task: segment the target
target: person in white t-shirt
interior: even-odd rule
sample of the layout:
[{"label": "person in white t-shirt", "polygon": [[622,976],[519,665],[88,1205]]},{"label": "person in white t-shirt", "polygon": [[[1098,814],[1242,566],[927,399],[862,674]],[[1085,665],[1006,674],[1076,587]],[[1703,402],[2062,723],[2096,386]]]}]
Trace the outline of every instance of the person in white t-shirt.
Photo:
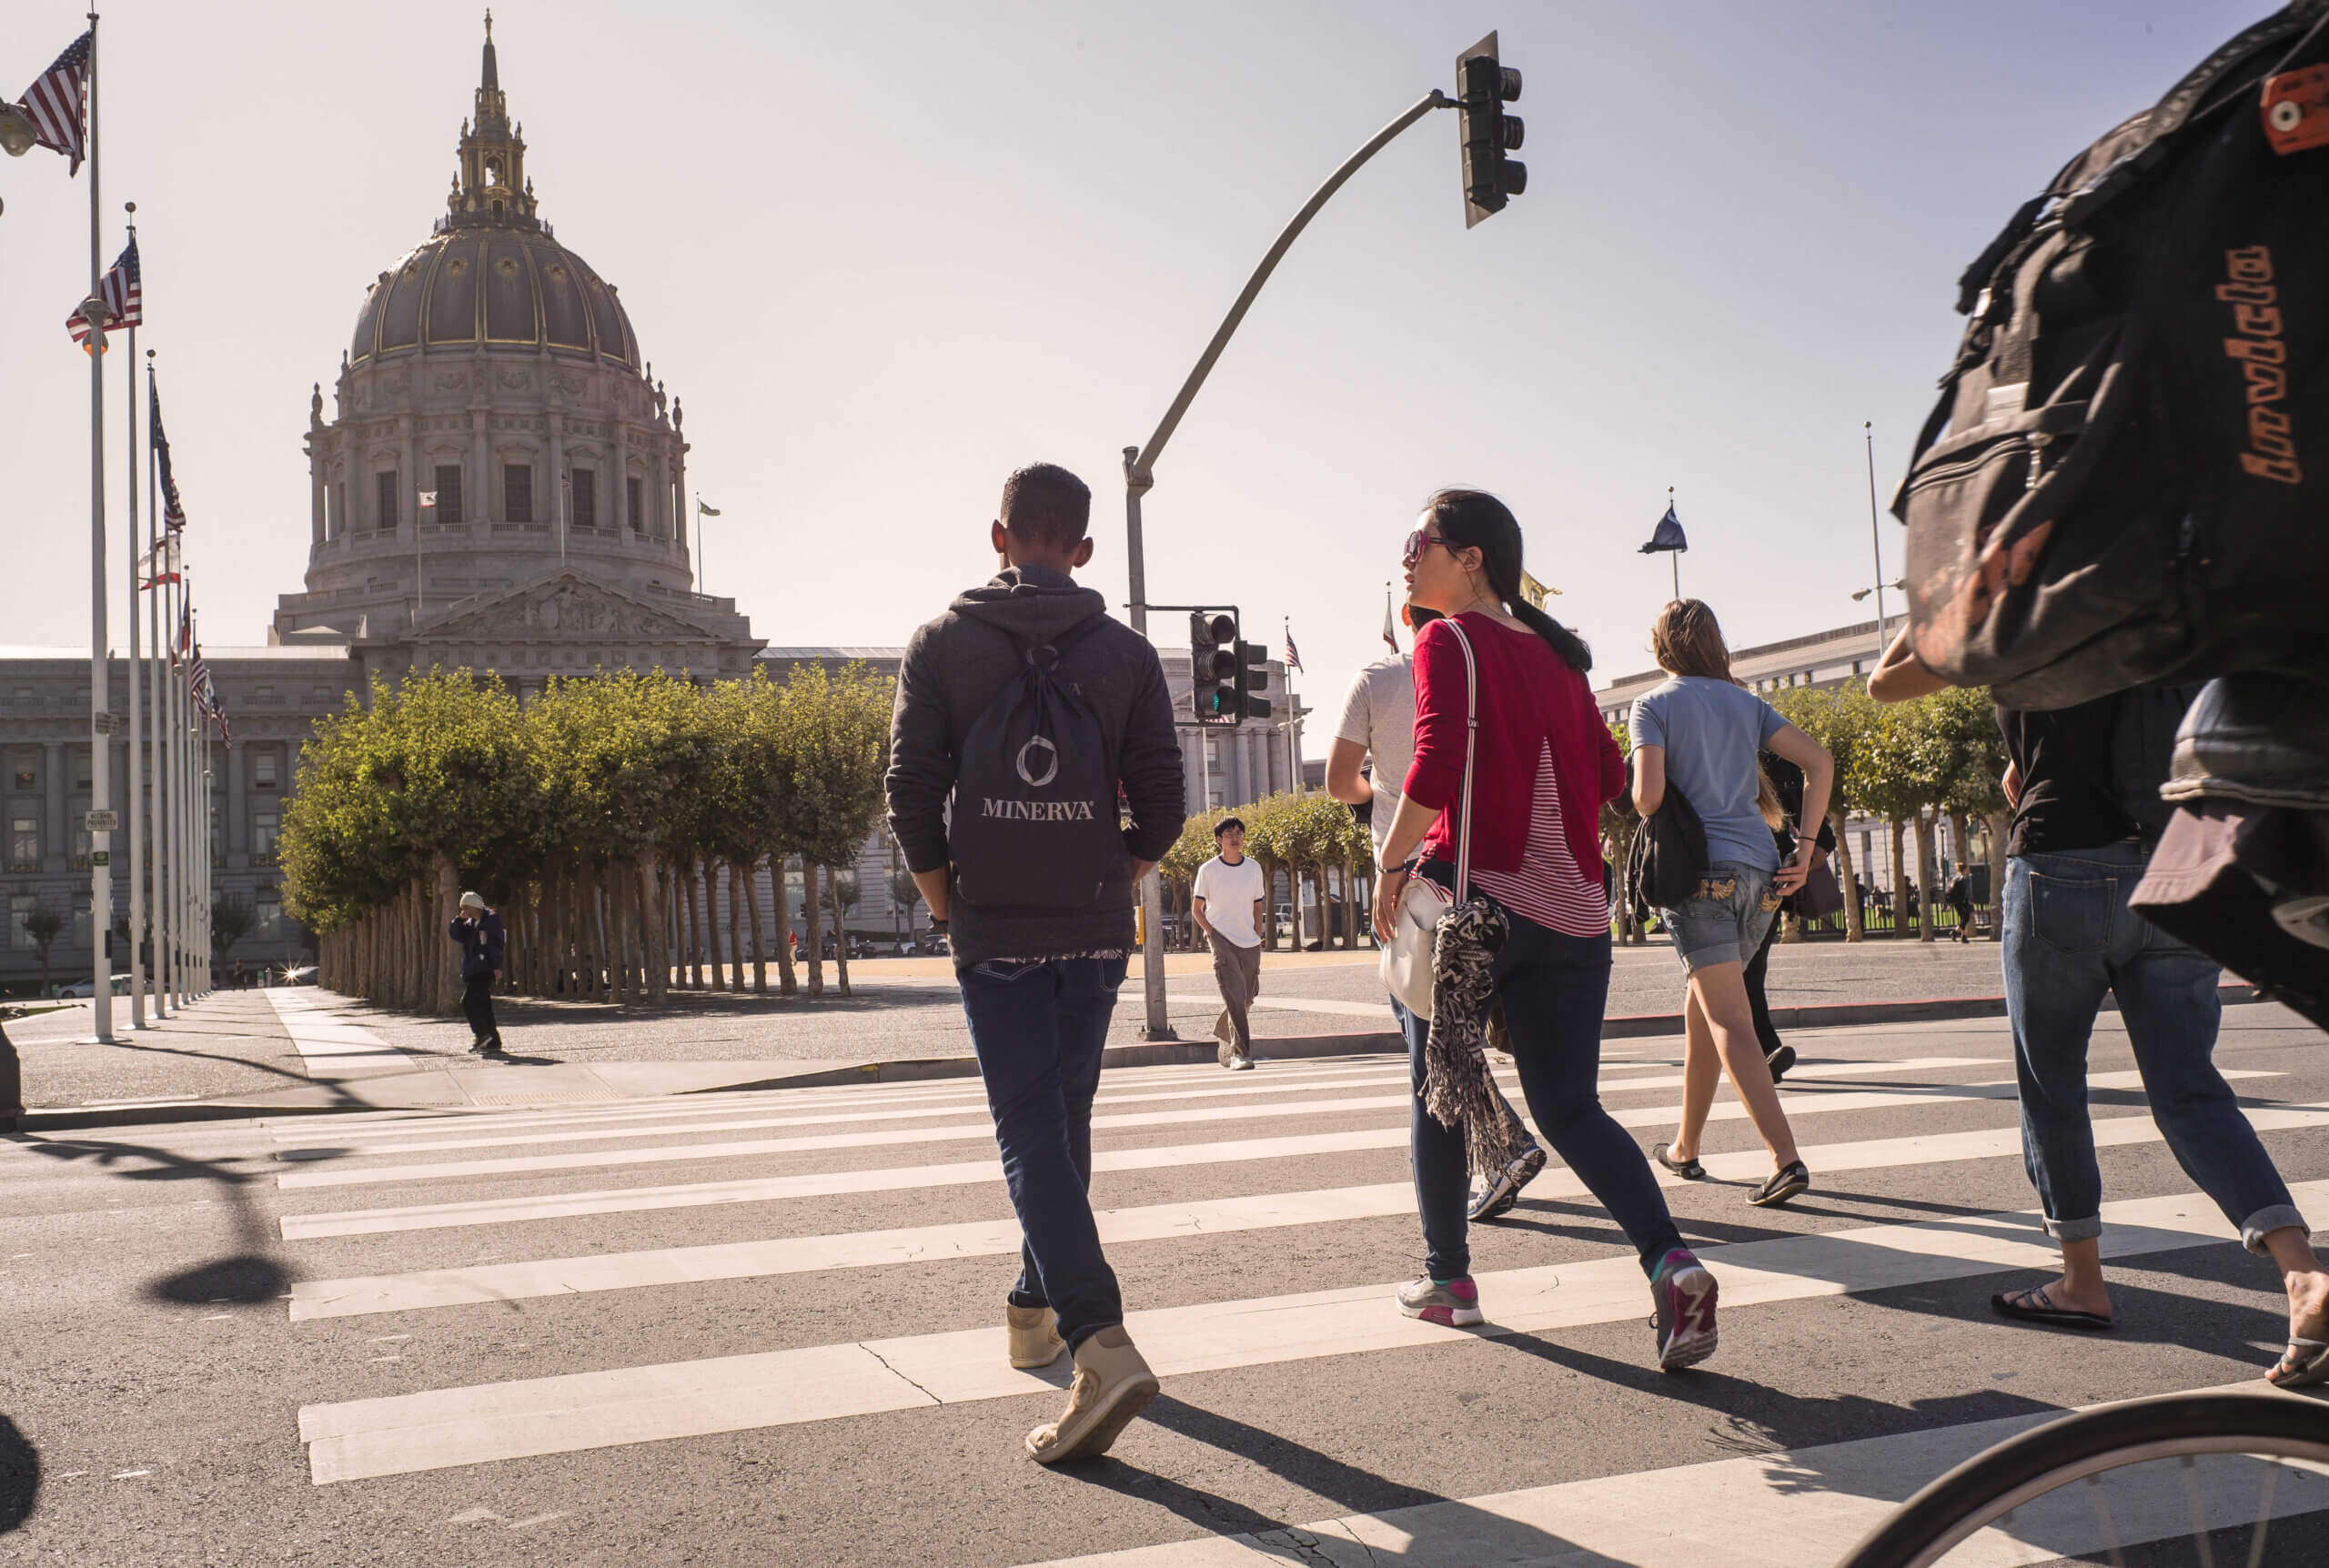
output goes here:
[{"label": "person in white t-shirt", "polygon": [[1267,896],[1267,881],[1259,863],[1244,854],[1245,828],[1240,819],[1226,818],[1215,829],[1219,853],[1198,868],[1194,886],[1193,913],[1197,925],[1205,931],[1212,948],[1215,973],[1225,1007],[1215,1027],[1221,1066],[1235,1071],[1253,1068],[1248,1010],[1260,988],[1261,925]]},{"label": "person in white t-shirt", "polygon": [[[1378,867],[1414,751],[1415,700],[1411,655],[1398,654],[1365,666],[1351,681],[1327,763],[1326,789],[1332,798],[1368,812]],[[1532,1139],[1528,1148],[1511,1162],[1497,1181],[1472,1195],[1467,1208],[1469,1220],[1483,1221],[1500,1217],[1513,1207],[1522,1188],[1544,1170],[1547,1156]],[[1403,1033],[1409,1036],[1418,1073],[1429,1020],[1416,1018],[1394,997],[1390,1002]],[[1412,605],[1404,608],[1401,619],[1417,631],[1439,613]],[[1361,769],[1371,759],[1372,779]]]}]

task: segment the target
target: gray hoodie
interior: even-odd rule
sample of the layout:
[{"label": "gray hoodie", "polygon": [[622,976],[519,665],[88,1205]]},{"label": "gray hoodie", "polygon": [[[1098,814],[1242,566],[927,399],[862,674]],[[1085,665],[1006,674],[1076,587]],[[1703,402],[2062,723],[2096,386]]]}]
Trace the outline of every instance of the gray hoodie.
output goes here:
[{"label": "gray hoodie", "polygon": [[[1103,596],[1048,567],[1012,568],[957,598],[944,613],[914,632],[899,673],[886,789],[890,826],[910,871],[927,871],[949,865],[945,813],[955,783],[958,756],[972,725],[1023,666],[1023,648],[1106,615]],[[1185,819],[1184,771],[1167,689],[1156,651],[1145,638],[1111,619],[1069,648],[1056,674],[1086,706],[1102,729],[1131,813],[1124,866],[1104,881],[1097,903],[1083,910],[970,906],[950,890],[952,950],[957,969],[996,958],[1041,958],[1134,945],[1132,860],[1158,861],[1177,838]]]}]

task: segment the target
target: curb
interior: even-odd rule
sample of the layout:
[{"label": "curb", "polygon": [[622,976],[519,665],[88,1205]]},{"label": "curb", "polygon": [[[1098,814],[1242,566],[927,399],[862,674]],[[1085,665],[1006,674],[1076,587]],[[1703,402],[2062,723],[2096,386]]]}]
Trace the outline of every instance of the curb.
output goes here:
[{"label": "curb", "polygon": [[[337,1114],[347,1111],[378,1112],[379,1106],[274,1106],[231,1101],[183,1101],[28,1111],[21,1121],[21,1133],[203,1121]],[[1781,1029],[1844,1028],[2002,1017],[2008,1009],[2002,997],[1971,997],[1772,1009],[1772,1022]],[[762,1079],[681,1092],[668,1098],[701,1094],[975,1078],[979,1072],[974,1056],[884,1060],[793,1075],[776,1071]],[[1384,1030],[1256,1039],[1257,1061],[1406,1053],[1405,1039],[1396,1031]],[[1130,1043],[1104,1048],[1102,1068],[1205,1064],[1217,1060],[1217,1047],[1209,1040]],[[1601,1033],[1605,1040],[1674,1037],[1684,1034],[1684,1014],[1666,1013],[1607,1018]],[[2231,983],[2218,988],[2222,1005],[2242,1005],[2263,1000],[2251,984]],[[2102,1010],[2117,1011],[2116,999],[2109,998]]]}]

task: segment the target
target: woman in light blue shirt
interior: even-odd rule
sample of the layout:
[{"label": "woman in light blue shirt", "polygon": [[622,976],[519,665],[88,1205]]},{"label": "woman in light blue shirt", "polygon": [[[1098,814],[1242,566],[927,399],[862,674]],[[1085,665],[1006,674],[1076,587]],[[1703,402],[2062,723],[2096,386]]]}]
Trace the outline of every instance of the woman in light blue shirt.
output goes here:
[{"label": "woman in light blue shirt", "polygon": [[1666,605],[1652,628],[1653,653],[1670,678],[1636,700],[1631,716],[1634,801],[1645,819],[1659,809],[1671,789],[1689,803],[1704,826],[1709,867],[1697,896],[1661,912],[1688,975],[1685,1090],[1681,1121],[1674,1141],[1653,1151],[1660,1164],[1689,1180],[1704,1178],[1696,1152],[1724,1068],[1774,1160],[1775,1174],[1749,1199],[1759,1207],[1784,1203],[1810,1184],[1756,1034],[1742,970],[1759,947],[1782,899],[1802,885],[1815,848],[1812,835],[1799,833],[1796,858],[1781,866],[1772,831],[1780,822],[1779,803],[1757,760],[1765,749],[1803,769],[1803,822],[1823,821],[1833,782],[1833,759],[1824,749],[1730,677],[1729,653],[1713,612],[1701,601],[1683,598]]}]

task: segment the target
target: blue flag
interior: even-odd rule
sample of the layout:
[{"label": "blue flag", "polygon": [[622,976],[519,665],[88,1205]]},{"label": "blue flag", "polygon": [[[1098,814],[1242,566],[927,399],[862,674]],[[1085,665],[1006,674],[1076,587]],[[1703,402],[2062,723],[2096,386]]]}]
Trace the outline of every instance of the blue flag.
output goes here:
[{"label": "blue flag", "polygon": [[1650,541],[1640,547],[1639,553],[1655,553],[1664,551],[1687,551],[1689,546],[1682,528],[1672,506],[1670,505],[1658,524]]}]

